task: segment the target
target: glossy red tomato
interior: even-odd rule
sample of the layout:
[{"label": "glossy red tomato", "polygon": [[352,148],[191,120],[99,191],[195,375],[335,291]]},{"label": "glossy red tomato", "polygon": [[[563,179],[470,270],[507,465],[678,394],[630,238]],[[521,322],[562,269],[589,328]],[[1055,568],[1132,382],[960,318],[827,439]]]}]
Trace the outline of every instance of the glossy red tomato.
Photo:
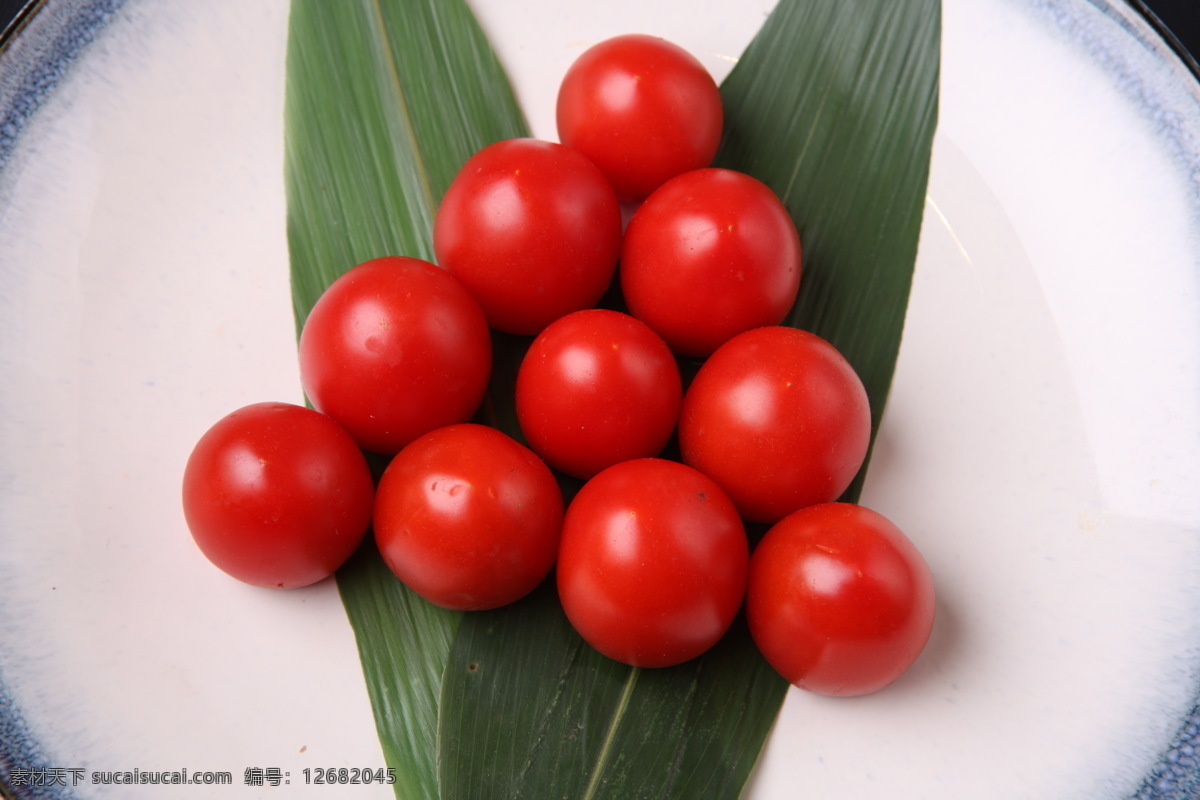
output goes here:
[{"label": "glossy red tomato", "polygon": [[337,279],[319,298],[304,325],[299,346],[301,378],[306,393],[313,406],[341,424],[365,450],[392,454],[420,435],[441,426],[468,420],[478,408],[489,380],[491,365],[491,338],[484,315],[464,287],[447,272],[427,262],[407,257],[384,257],[356,266]]},{"label": "glossy red tomato", "polygon": [[861,695],[881,689],[894,681],[914,663],[930,637],[935,613],[935,592],[930,570],[915,546],[894,524],[880,514],[858,505],[834,503],[812,506],[793,513],[776,524],[758,545],[751,560],[747,597],[747,618],[755,641],[765,658],[786,680],[803,689],[826,695]]},{"label": "glossy red tomato", "polygon": [[844,492],[865,460],[871,429],[869,401],[861,381],[845,358],[829,343],[811,333],[787,327],[763,327],[739,335],[717,350],[701,367],[685,395],[678,433],[683,460],[715,480],[729,495],[745,519],[771,523],[804,506],[836,500]]},{"label": "glossy red tomato", "polygon": [[794,303],[799,289],[801,270],[800,241],[787,209],[767,186],[742,173],[721,169],[706,169],[686,173],[667,182],[644,202],[630,220],[622,247],[621,284],[630,312],[660,334],[675,352],[690,356],[705,357],[734,335],[756,327],[780,324]]},{"label": "glossy red tomato", "polygon": [[641,201],[665,181],[683,172],[708,166],[716,154],[722,135],[723,113],[719,87],[700,62],[687,51],[661,38],[633,33],[606,40],[588,49],[571,65],[560,87],[556,110],[559,138],[563,143],[579,150],[601,168],[623,201]]},{"label": "glossy red tomato", "polygon": [[527,139],[513,139],[492,144],[471,157],[453,180],[436,214],[434,242],[438,262],[464,283],[482,307],[492,327],[514,334],[535,334],[551,322],[568,313],[595,305],[611,282],[619,252],[621,232],[620,206],[612,189],[598,169],[578,152],[556,143]]},{"label": "glossy red tomato", "polygon": [[491,609],[510,603],[531,592],[548,575],[556,556],[564,513],[562,493],[549,468],[529,449],[497,430],[474,423],[440,428],[416,440],[399,453],[387,467],[377,490],[374,527],[377,545],[388,567],[412,590],[436,605],[459,610]]},{"label": "glossy red tomato", "polygon": [[620,461],[659,455],[674,430],[682,397],[681,378],[673,355],[659,336],[633,317],[606,309],[588,309],[567,315],[548,326],[533,343],[520,366],[516,386],[516,408],[520,425],[529,445],[552,466],[574,476],[587,478]]},{"label": "glossy red tomato", "polygon": [[256,586],[290,588],[309,585],[329,576],[351,556],[366,532],[372,513],[373,481],[364,456],[352,439],[331,419],[315,411],[291,404],[267,402],[244,407],[219,420],[201,437],[190,456],[184,472],[182,498],[186,522],[198,547],[213,564],[235,578]]},{"label": "glossy red tomato", "polygon": [[572,626],[598,651],[618,661],[640,667],[664,667],[688,661],[712,647],[728,629],[743,599],[748,563],[748,545],[744,528],[731,502],[714,482],[684,464],[660,459],[642,459],[623,462],[601,472],[585,484],[568,507],[556,573],[560,599]]}]

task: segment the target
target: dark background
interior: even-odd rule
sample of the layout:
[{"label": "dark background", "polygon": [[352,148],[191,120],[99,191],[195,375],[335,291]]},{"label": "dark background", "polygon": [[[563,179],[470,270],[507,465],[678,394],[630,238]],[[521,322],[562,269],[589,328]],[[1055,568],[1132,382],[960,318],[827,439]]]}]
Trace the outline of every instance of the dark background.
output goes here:
[{"label": "dark background", "polygon": [[[1193,70],[1196,70],[1195,62],[1200,60],[1200,0],[1141,0],[1141,7],[1159,18],[1164,25],[1193,56]],[[1134,2],[1135,7],[1139,7],[1139,3]]]},{"label": "dark background", "polygon": [[[1127,0],[1132,5],[1157,17],[1164,25],[1196,59],[1200,61],[1200,0]],[[6,27],[26,3],[25,0],[0,0],[0,30]],[[183,2],[194,2],[198,0],[179,0]]]}]

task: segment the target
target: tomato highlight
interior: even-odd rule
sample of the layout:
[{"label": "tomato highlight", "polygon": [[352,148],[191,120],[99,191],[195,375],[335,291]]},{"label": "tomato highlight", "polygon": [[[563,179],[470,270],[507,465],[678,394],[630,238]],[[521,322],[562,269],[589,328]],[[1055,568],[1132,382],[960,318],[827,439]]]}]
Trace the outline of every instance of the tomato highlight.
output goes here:
[{"label": "tomato highlight", "polygon": [[548,326],[533,343],[518,370],[515,400],[519,423],[532,448],[552,466],[575,477],[588,478],[608,467],[628,459],[658,456],[675,429],[682,398],[681,380],[677,364],[665,342],[641,322],[623,313],[602,309],[590,309],[567,315]]},{"label": "tomato highlight", "polygon": [[681,463],[660,459],[642,459],[622,462],[601,472],[584,485],[566,510],[557,575],[560,599],[570,623],[591,646],[618,662],[641,667],[666,667],[700,656],[724,635],[741,605],[747,577],[748,543],[744,528],[732,503],[712,480]]},{"label": "tomato highlight", "polygon": [[412,590],[436,605],[457,610],[481,610],[506,605],[528,594],[547,576],[556,558],[563,515],[563,498],[553,474],[530,450],[495,429],[474,423],[441,428],[416,440],[399,453],[386,468],[376,493],[374,530],[377,546],[390,569]]},{"label": "tomato highlight", "polygon": [[802,507],[836,500],[847,489],[865,459],[872,431],[868,395],[853,368],[833,346],[813,333],[779,326],[754,329],[729,340],[702,365],[685,395],[678,432],[683,461],[710,476],[726,491],[746,519],[770,524]]},{"label": "tomato highlight", "polygon": [[491,337],[482,311],[463,286],[450,274],[430,263],[415,258],[385,257],[360,264],[336,279],[320,297],[305,321],[299,343],[300,369],[304,390],[314,407],[338,421],[365,450],[391,455],[419,436],[438,427],[469,420],[476,411],[486,389],[491,369]]},{"label": "tomato highlight", "polygon": [[800,240],[791,217],[777,196],[764,184],[743,173],[715,168],[687,172],[665,183],[638,208],[629,223],[622,248],[621,285],[631,313],[660,334],[675,352],[685,356],[706,357],[735,335],[757,327],[777,325],[783,321],[797,298],[801,277]]},{"label": "tomato highlight", "polygon": [[876,512],[858,505],[834,503],[812,506],[793,513],[772,528],[758,545],[751,560],[747,597],[747,617],[754,640],[768,662],[790,683],[814,693],[836,696],[854,696],[878,691],[896,680],[913,665],[929,639],[935,615],[935,594],[930,570],[916,547],[894,524]]},{"label": "tomato highlight", "polygon": [[220,419],[199,439],[186,464],[182,492],[185,519],[196,545],[215,566],[236,579],[257,586],[276,588],[304,587],[328,577],[350,557],[363,538],[371,518],[374,488],[366,460],[349,435],[328,417],[310,409],[286,403],[265,402],[244,407]]},{"label": "tomato highlight", "polygon": [[716,154],[722,135],[723,111],[719,88],[701,63],[687,51],[663,39],[638,33],[611,38],[589,48],[571,65],[560,86],[556,106],[557,129],[562,142],[580,151],[597,165],[611,183],[621,201],[641,201],[669,179],[684,172],[709,166]]},{"label": "tomato highlight", "polygon": [[507,333],[533,335],[562,315],[596,305],[611,282],[619,253],[621,234],[620,205],[604,175],[584,156],[560,144],[530,139],[511,139],[489,145],[466,161],[447,191],[436,214],[433,236],[438,263],[463,283],[482,307],[491,326]]}]

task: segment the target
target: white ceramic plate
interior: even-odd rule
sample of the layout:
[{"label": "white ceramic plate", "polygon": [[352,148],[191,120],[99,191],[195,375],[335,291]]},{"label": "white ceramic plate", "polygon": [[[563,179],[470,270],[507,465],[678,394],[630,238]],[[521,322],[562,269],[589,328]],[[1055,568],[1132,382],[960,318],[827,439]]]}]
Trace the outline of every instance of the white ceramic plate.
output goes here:
[{"label": "white ceramic plate", "polygon": [[[895,383],[862,501],[892,517],[925,552],[941,591],[934,637],[917,666],[891,689],[864,698],[838,701],[791,691],[747,795],[751,798],[1188,798],[1200,791],[1200,208],[1200,88],[1134,13],[1106,0],[945,0],[941,116],[914,288]],[[217,417],[253,400],[300,400],[287,278],[281,118],[287,3],[129,1],[48,4],[0,62],[0,764],[20,797],[390,797],[389,787],[307,785],[304,769],[383,767],[352,637],[332,581],[286,594],[243,587],[212,568],[191,544],[178,505],[180,473],[192,444]],[[761,3],[613,0],[586,8],[544,0],[474,3],[512,77],[535,134],[552,139],[555,83],[587,44],[630,29],[657,33],[689,47],[722,78],[769,10]],[[229,772],[235,788],[101,785],[94,776],[135,771]],[[245,786],[246,769],[278,769],[287,786]]]}]

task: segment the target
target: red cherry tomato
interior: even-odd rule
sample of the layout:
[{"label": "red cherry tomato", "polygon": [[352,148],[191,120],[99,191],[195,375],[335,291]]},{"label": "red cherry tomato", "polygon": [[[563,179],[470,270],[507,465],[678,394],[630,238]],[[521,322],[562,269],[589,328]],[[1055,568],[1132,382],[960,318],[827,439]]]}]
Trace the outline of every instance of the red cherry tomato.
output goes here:
[{"label": "red cherry tomato", "polygon": [[372,514],[373,482],[365,457],[350,437],[332,419],[302,406],[270,402],[246,406],[221,419],[200,438],[189,458],[184,472],[182,500],[186,522],[198,547],[213,564],[234,578],[256,586],[290,588],[309,585],[329,576],[350,557],[363,538]]},{"label": "red cherry tomato", "polygon": [[530,450],[499,431],[482,425],[462,424],[436,430],[411,443],[394,458],[385,471],[377,490],[374,527],[377,545],[388,567],[413,591],[439,606],[461,610],[483,610],[508,604],[531,592],[548,575],[556,556],[564,511],[561,490],[549,469]]},{"label": "red cherry tomato", "polygon": [[489,145],[467,161],[450,186],[435,216],[434,243],[439,263],[464,283],[480,304],[492,327],[513,334],[535,334],[558,317],[596,304],[611,282],[619,252],[621,232],[620,207],[615,195],[599,170],[578,152],[555,143],[528,139],[513,139]]},{"label": "red cherry tomato", "polygon": [[623,462],[601,472],[585,484],[568,507],[556,573],[561,603],[573,627],[598,651],[618,661],[638,667],[664,667],[688,661],[712,647],[728,629],[743,599],[748,563],[748,544],[743,525],[730,501],[714,482],[684,464],[660,459],[641,459]]},{"label": "red cherry tomato", "polygon": [[841,503],[815,505],[793,513],[776,524],[758,545],[751,560],[747,593],[747,618],[754,640],[766,659],[784,678],[800,688],[826,695],[861,695],[881,689],[894,681],[914,663],[930,637],[935,611],[935,592],[929,568],[912,542],[885,517],[864,507]]},{"label": "red cherry tomato", "polygon": [[722,136],[723,110],[718,86],[700,62],[687,51],[663,39],[634,33],[606,40],[585,51],[568,70],[558,92],[556,115],[560,140],[590,158],[608,178],[622,201],[641,201],[665,181],[683,172],[708,166],[715,156]]},{"label": "red cherry tomato", "polygon": [[530,446],[552,466],[576,477],[587,478],[620,461],[659,455],[676,426],[682,394],[681,380],[675,359],[664,342],[644,324],[626,314],[604,309],[589,309],[570,314],[549,325],[532,344],[519,369],[516,386],[516,408],[520,426]]},{"label": "red cherry tomato", "polygon": [[621,283],[630,312],[660,334],[677,354],[705,357],[734,335],[753,328],[781,323],[797,298],[801,272],[800,242],[794,224],[785,207],[768,187],[745,174],[723,169],[707,169],[686,173],[668,182],[647,199],[630,220],[623,245]]},{"label": "red cherry tomato", "polygon": [[445,271],[425,261],[403,257],[385,257],[366,262],[341,275],[318,299],[303,327],[299,345],[301,379],[308,398],[318,410],[336,419],[365,450],[392,454],[417,437],[435,428],[469,419],[477,409],[486,389],[491,367],[491,338],[484,315],[464,287]]},{"label": "red cherry tomato", "polygon": [[741,334],[718,349],[701,367],[685,395],[678,431],[683,460],[715,480],[728,494],[745,518],[769,524],[804,506],[836,500],[844,492],[865,460],[871,429],[869,401],[861,381],[848,362],[831,344],[813,334],[788,327],[764,327]]}]

